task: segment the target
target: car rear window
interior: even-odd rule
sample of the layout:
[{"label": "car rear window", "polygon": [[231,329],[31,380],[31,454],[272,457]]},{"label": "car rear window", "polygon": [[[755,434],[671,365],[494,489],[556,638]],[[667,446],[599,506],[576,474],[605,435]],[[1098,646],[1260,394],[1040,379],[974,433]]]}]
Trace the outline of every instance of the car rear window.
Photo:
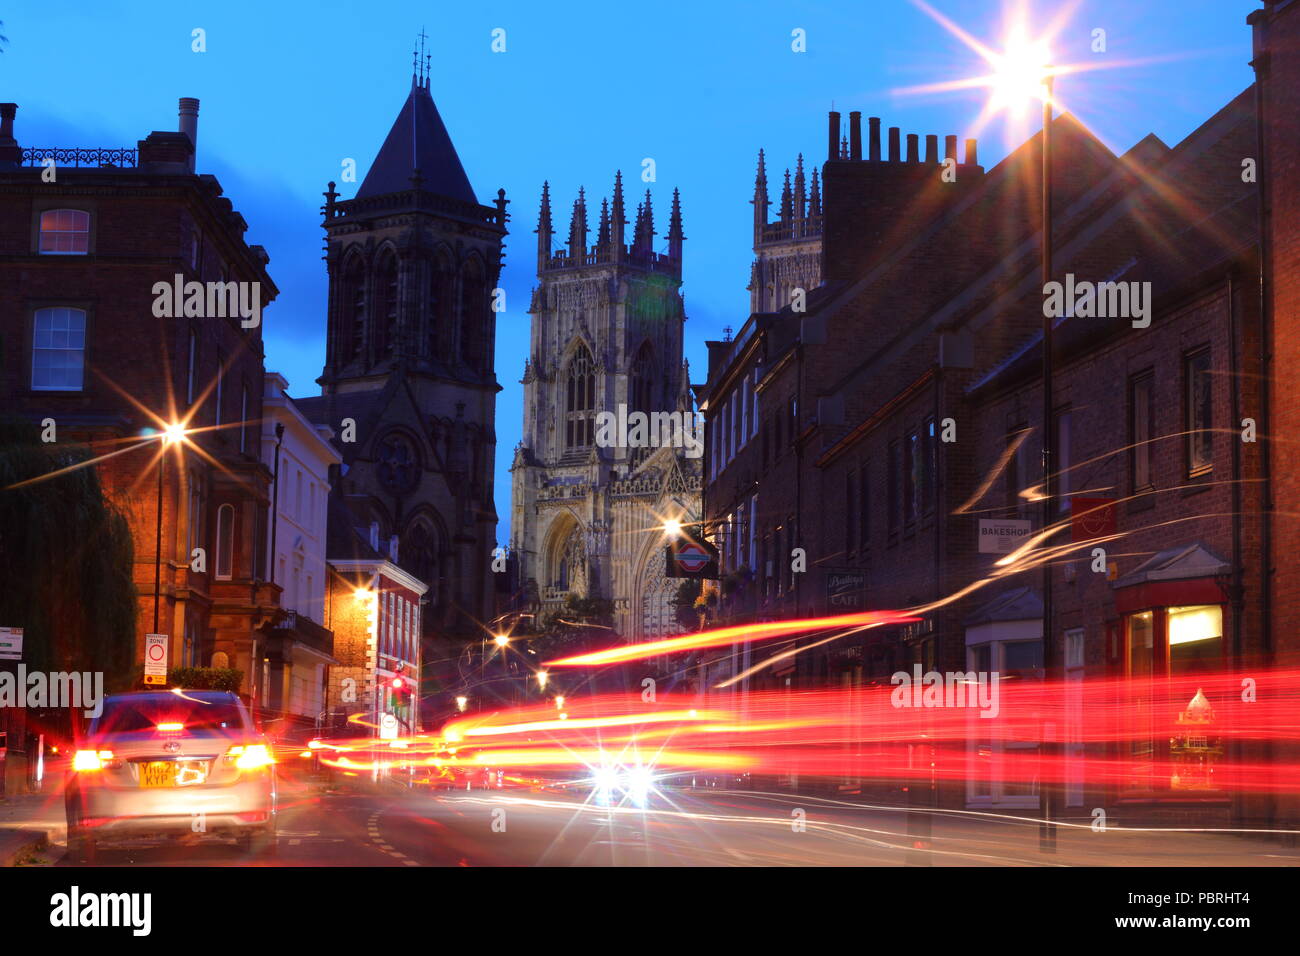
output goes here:
[{"label": "car rear window", "polygon": [[237,703],[229,700],[205,700],[201,698],[168,695],[155,698],[138,698],[110,699],[105,702],[104,711],[89,731],[93,734],[153,731],[161,724],[182,724],[185,732],[237,732],[245,728],[242,713]]}]

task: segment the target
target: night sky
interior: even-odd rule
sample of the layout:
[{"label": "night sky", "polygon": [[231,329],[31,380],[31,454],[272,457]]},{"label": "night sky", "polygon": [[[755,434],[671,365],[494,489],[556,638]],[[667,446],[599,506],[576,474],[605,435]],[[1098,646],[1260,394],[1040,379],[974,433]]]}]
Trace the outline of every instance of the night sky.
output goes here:
[{"label": "night sky", "polygon": [[[266,246],[280,297],[266,313],[267,368],[287,375],[293,396],[315,395],[324,353],[326,287],[319,210],[326,181],[336,180],[342,198],[352,197],[410,89],[415,34],[427,32],[432,93],[481,203],[505,187],[513,216],[503,279],[508,308],[498,319],[497,494],[500,542],[509,539],[509,463],[521,430],[521,375],[527,348],[529,291],[534,283],[536,215],[542,180],[550,179],[557,235],[566,238],[573,197],[585,185],[590,212],[610,190],[616,168],[624,171],[631,211],[647,186],[639,180],[644,157],[656,160],[655,223],[664,230],[672,188],[681,188],[685,230],[686,350],[696,382],[705,377],[705,342],[747,319],[754,171],[758,148],[767,149],[773,202],[779,200],[781,174],[801,150],[809,164],[824,162],[827,109],[860,110],[906,132],[968,135],[987,93],[900,94],[899,89],[984,73],[978,56],[908,0],[843,2],[547,3],[393,3],[288,5],[265,3],[179,4],[155,2],[9,3],[1,14],[0,99],[20,104],[14,131],[22,146],[132,146],[152,129],[175,129],[178,96],[200,98],[198,170],[216,175],[249,225],[247,240]],[[1031,33],[1064,18],[1051,46],[1057,61],[1107,66],[1057,79],[1057,94],[1111,149],[1124,151],[1150,132],[1173,146],[1250,83],[1250,0],[1085,0],[1027,4]],[[1004,4],[985,0],[933,0],[934,7],[992,47],[1003,36]],[[1032,109],[1021,121],[998,121],[979,133],[981,163],[989,169],[1038,125]],[[193,28],[206,30],[207,53],[191,52]],[[792,30],[806,30],[807,53],[791,52]],[[340,182],[346,158],[357,160],[357,183]],[[493,29],[505,29],[506,53],[491,52]],[[1091,52],[1096,28],[1106,30],[1106,53]]]}]

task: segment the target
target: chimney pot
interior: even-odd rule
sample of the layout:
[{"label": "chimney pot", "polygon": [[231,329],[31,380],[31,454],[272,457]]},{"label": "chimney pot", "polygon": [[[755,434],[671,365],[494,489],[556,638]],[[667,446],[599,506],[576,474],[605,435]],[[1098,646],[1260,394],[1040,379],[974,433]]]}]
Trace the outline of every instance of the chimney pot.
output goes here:
[{"label": "chimney pot", "polygon": [[[190,97],[180,97],[179,102],[179,131],[188,135],[193,146],[197,149],[197,127],[199,108],[199,99]],[[191,161],[191,170],[194,165]]]},{"label": "chimney pot", "polygon": [[850,111],[850,159],[855,160],[862,160],[861,111]]},{"label": "chimney pot", "polygon": [[893,163],[899,162],[901,158],[900,153],[900,127],[890,127],[888,133],[889,161]]},{"label": "chimney pot", "polygon": [[907,154],[906,161],[909,163],[915,163],[919,162],[918,140],[918,134],[907,134]]},{"label": "chimney pot", "polygon": [[926,134],[926,145],[925,162],[931,164],[938,164],[938,139],[936,134]]},{"label": "chimney pot", "polygon": [[965,143],[965,162],[969,165],[978,165],[977,154],[977,140],[974,138],[968,138]]},{"label": "chimney pot", "polygon": [[872,162],[879,162],[881,158],[880,123],[882,121],[877,117],[869,117],[869,157]]},{"label": "chimney pot", "polygon": [[829,114],[828,149],[827,156],[828,160],[835,160],[840,158],[840,113],[832,110]]},{"label": "chimney pot", "polygon": [[957,135],[947,135],[945,138],[945,158],[956,161],[957,157]]}]

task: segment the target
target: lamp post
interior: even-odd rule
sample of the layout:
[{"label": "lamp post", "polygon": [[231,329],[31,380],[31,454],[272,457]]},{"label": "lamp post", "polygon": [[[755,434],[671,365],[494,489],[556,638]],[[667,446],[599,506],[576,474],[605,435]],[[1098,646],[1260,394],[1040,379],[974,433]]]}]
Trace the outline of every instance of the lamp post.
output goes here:
[{"label": "lamp post", "polygon": [[[1044,314],[1042,319],[1043,339],[1042,365],[1043,415],[1043,532],[1056,520],[1056,503],[1054,469],[1055,428],[1053,394],[1053,328],[1055,317]],[[1044,289],[1052,280],[1052,204],[1051,189],[1052,167],[1052,104],[1053,78],[1050,71],[1044,71],[1044,83],[1041,170],[1042,235],[1041,240],[1041,276]],[[1052,678],[1055,661],[1053,638],[1052,564],[1045,559],[1042,566],[1043,641],[1042,646],[1043,677],[1045,682]],[[1053,789],[1040,773],[1039,785],[1040,807],[1039,845],[1042,852],[1055,852],[1057,832],[1054,820],[1055,806]],[[1046,757],[1052,755],[1053,745],[1045,739],[1039,743]]]},{"label": "lamp post", "polygon": [[156,526],[156,532],[153,633],[159,633],[160,617],[161,574],[163,531],[163,515],[164,473],[167,449],[184,438],[185,430],[183,426],[178,424],[169,424],[159,434],[161,443],[157,473]]}]

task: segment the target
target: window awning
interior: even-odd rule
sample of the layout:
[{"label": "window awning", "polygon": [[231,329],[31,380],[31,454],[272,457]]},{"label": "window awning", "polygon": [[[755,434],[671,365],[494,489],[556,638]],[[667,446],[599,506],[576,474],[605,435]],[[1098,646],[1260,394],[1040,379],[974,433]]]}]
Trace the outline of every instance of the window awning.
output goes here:
[{"label": "window awning", "polygon": [[1158,607],[1222,603],[1226,598],[1217,579],[1231,572],[1231,566],[1201,543],[1197,542],[1163,550],[1152,556],[1129,573],[1112,582],[1116,595],[1117,610],[1122,614]]}]

